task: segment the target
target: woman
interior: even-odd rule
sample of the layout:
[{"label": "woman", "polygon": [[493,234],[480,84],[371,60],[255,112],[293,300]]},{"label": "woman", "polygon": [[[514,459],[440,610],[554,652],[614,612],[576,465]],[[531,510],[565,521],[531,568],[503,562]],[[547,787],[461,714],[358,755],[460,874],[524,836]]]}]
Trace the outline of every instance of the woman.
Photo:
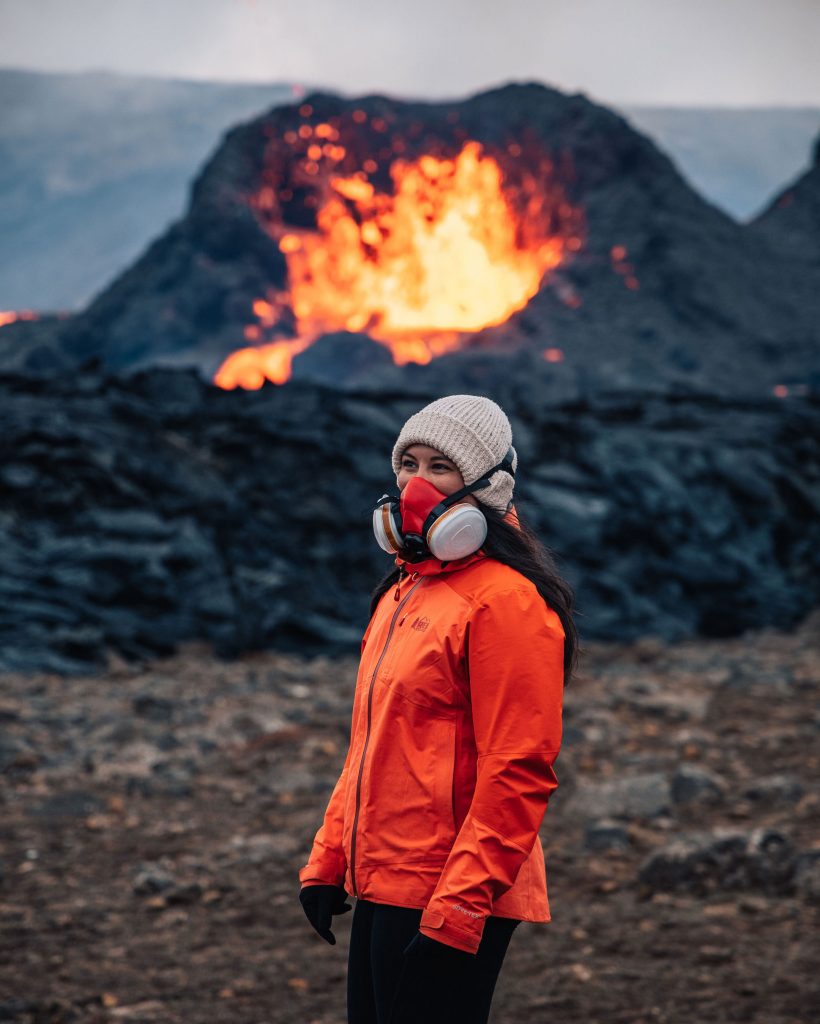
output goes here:
[{"label": "woman", "polygon": [[520,921],[549,921],[544,855],[538,833],[551,792],[559,785],[553,767],[561,743],[563,690],[577,659],[577,635],[572,619],[573,592],[559,576],[549,553],[518,518],[512,502],[517,460],[510,423],[498,404],[479,396],[453,395],[431,403],[405,422],[391,454],[400,497],[383,496],[374,512],[374,530],[381,547],[395,555],[395,567],[375,589],[362,646],[347,757],[306,864],[299,872],[302,906],[315,929],[332,945],[331,916],[351,910],[346,894],[357,897],[351,925],[347,991],[349,1024],[486,1023],[496,981],[512,932]]}]

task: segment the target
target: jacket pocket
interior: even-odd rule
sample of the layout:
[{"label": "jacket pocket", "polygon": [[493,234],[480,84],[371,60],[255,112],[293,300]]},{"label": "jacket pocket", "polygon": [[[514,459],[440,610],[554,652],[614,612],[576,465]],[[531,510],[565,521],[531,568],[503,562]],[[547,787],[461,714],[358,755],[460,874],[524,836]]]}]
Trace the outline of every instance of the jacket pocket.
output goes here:
[{"label": "jacket pocket", "polygon": [[366,824],[359,841],[363,856],[366,844],[368,860],[386,862],[444,862],[455,838],[453,804],[453,784],[455,720],[442,716],[431,715],[429,710],[400,699],[395,701],[383,721],[385,729],[373,737],[372,760],[368,754],[369,770],[366,791]]}]

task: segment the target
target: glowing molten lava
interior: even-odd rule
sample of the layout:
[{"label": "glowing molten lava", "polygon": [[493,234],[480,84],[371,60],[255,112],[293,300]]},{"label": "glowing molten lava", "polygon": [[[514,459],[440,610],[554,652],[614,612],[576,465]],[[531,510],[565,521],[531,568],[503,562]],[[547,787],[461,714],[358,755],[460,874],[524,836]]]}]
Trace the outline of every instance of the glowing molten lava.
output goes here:
[{"label": "glowing molten lava", "polygon": [[[292,357],[325,332],[340,331],[364,332],[388,346],[396,363],[425,362],[462,344],[462,334],[502,323],[537,294],[544,275],[580,246],[580,216],[562,197],[544,187],[552,165],[537,166],[507,182],[498,161],[469,140],[452,160],[425,154],[415,161],[397,158],[389,165],[392,192],[378,192],[367,176],[378,168],[373,160],[364,161],[364,170],[344,175],[334,173],[334,165],[345,159],[346,149],[335,144],[326,124],[298,132],[306,147],[302,169],[317,193],[316,227],[297,229],[271,217],[265,224],[287,260],[289,295],[271,295],[253,304],[257,322],[244,329],[247,341],[263,341],[265,328],[274,327],[283,303],[290,306],[299,337],[237,350],[222,364],[214,382],[224,387],[260,387],[266,378],[280,383],[289,378]],[[264,188],[258,199],[259,209],[270,208],[271,199]]]},{"label": "glowing molten lava", "polygon": [[0,310],[0,327],[19,321],[26,320],[34,320],[38,319],[37,314],[32,311],[8,311]]}]

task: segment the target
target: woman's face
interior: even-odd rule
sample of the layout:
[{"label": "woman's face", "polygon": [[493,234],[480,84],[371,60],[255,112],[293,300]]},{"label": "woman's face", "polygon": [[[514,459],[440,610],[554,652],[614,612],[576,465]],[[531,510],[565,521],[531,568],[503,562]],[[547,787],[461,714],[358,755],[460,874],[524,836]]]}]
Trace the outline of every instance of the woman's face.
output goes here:
[{"label": "woman's face", "polygon": [[[397,480],[399,488],[403,491],[409,480],[415,476],[420,476],[432,484],[445,495],[450,495],[465,486],[462,475],[453,462],[436,449],[422,444],[413,444],[406,449],[401,460],[401,467]],[[478,501],[471,494],[460,500],[478,506]]]}]

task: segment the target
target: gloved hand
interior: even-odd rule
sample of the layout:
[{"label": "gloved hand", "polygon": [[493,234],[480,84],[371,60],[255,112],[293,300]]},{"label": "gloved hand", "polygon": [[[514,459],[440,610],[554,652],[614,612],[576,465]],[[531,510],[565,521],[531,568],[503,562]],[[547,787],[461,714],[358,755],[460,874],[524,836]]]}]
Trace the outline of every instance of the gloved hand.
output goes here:
[{"label": "gloved hand", "polygon": [[330,928],[332,915],[339,915],[352,910],[352,906],[345,902],[348,892],[342,887],[333,885],[317,884],[302,887],[299,894],[299,898],[308,919],[316,931],[330,944],[336,944],[336,939]]},{"label": "gloved hand", "polygon": [[391,1007],[389,1024],[417,1024],[421,1022],[450,1021],[459,1019],[460,1000],[464,999],[464,990],[461,983],[469,966],[475,959],[474,955],[432,938],[418,931],[404,951],[404,962]]}]

